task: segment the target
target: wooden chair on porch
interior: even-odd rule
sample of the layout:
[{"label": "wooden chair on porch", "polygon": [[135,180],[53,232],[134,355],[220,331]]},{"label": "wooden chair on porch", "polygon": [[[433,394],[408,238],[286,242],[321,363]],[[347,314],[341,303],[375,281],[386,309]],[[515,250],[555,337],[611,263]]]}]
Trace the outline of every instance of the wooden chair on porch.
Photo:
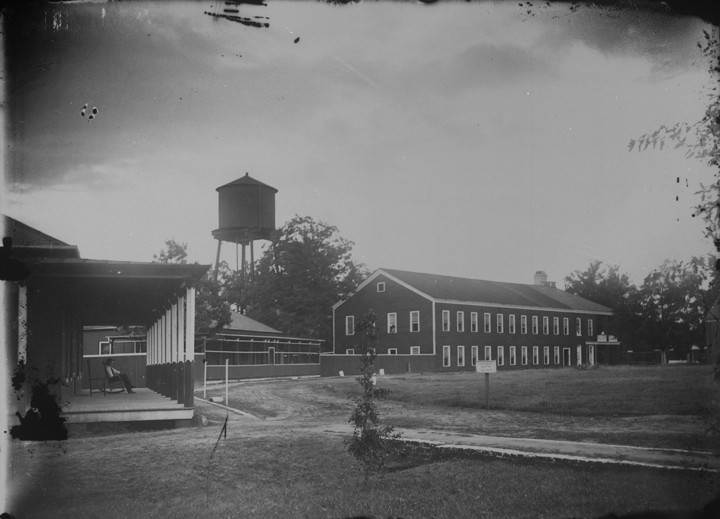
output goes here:
[{"label": "wooden chair on porch", "polygon": [[94,382],[96,385],[97,391],[101,391],[105,397],[107,393],[122,393],[125,389],[121,380],[117,379],[111,379],[105,369],[102,370],[103,372],[101,377],[92,377],[91,364],[90,358],[86,360],[90,396],[92,397]]}]

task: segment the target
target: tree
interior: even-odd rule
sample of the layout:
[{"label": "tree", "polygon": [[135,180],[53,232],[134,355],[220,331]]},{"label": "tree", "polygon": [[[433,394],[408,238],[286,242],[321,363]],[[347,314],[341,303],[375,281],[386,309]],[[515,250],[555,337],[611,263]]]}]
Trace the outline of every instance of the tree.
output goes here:
[{"label": "tree", "polygon": [[608,331],[618,336],[623,343],[636,350],[662,349],[666,351],[673,347],[684,355],[691,345],[704,343],[704,317],[720,294],[720,279],[714,267],[715,257],[692,257],[689,261],[675,261],[667,260],[659,267],[652,270],[644,279],[640,287],[631,284],[627,275],[620,272],[618,266],[605,267],[600,261],[593,261],[585,271],[576,271],[566,278],[566,291],[610,307],[613,311]]},{"label": "tree", "polygon": [[[352,292],[366,274],[362,266],[355,264],[352,258],[352,242],[340,236],[337,228],[309,217],[296,215],[274,234],[269,248],[254,268],[254,277],[234,292],[241,301],[235,301],[245,308],[249,316],[291,335],[324,339],[330,341],[332,326],[332,305]],[[234,285],[236,289],[240,281],[236,278]]]},{"label": "tree", "polygon": [[179,243],[173,239],[165,240],[165,248],[161,250],[159,254],[153,256],[153,262],[167,264],[187,264],[187,243]]},{"label": "tree", "polygon": [[[231,317],[229,303],[224,295],[225,284],[229,271],[224,261],[219,267],[221,274],[216,279],[213,272],[208,271],[196,285],[195,326],[197,332],[212,332],[230,323]],[[187,264],[187,243],[179,243],[173,239],[165,240],[165,246],[159,254],[153,255],[153,262],[168,264]]]},{"label": "tree", "polygon": [[609,329],[605,331],[618,336],[620,340],[628,344],[637,344],[640,338],[636,332],[641,321],[637,286],[630,283],[628,275],[621,272],[618,265],[605,266],[599,261],[592,261],[585,271],[576,271],[565,278],[566,291],[611,308],[614,313],[608,322]]},{"label": "tree", "polygon": [[704,343],[704,317],[718,296],[718,283],[713,257],[694,257],[689,261],[666,261],[646,276],[639,290],[639,298],[643,320],[639,331],[652,347],[667,351],[672,347],[684,357],[692,344],[699,345]]},{"label": "tree", "polygon": [[[708,96],[709,102],[704,115],[700,120],[691,123],[685,122],[677,122],[661,126],[655,130],[644,134],[628,143],[628,150],[645,151],[648,147],[663,149],[666,143],[685,150],[685,157],[704,160],[716,170],[714,181],[708,185],[700,185],[700,199],[692,216],[704,219],[706,236],[712,239],[717,252],[720,252],[720,100],[717,83],[710,89]],[[720,70],[720,35],[717,25],[713,29],[713,33],[703,30],[704,42],[699,42],[698,46],[709,64],[708,69],[709,75],[714,78],[716,83]],[[715,267],[720,270],[720,263]]]},{"label": "tree", "polygon": [[376,403],[376,399],[387,397],[387,390],[376,388],[375,360],[376,356],[377,333],[376,316],[371,310],[358,325],[358,331],[363,339],[358,348],[361,364],[361,373],[357,380],[362,388],[362,393],[348,421],[354,425],[353,437],[347,442],[348,450],[363,465],[365,483],[369,478],[370,474],[378,472],[384,467],[387,460],[394,452],[394,445],[392,441],[399,438],[399,434],[393,432],[393,426],[381,424]]}]

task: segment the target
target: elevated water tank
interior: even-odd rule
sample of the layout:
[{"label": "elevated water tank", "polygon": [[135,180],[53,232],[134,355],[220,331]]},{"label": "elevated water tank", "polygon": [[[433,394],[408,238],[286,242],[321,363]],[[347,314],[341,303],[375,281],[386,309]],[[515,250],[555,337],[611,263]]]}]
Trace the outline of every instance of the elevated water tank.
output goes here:
[{"label": "elevated water tank", "polygon": [[247,243],[260,239],[270,239],[271,234],[275,229],[275,196],[278,190],[251,177],[246,173],[243,177],[217,188],[219,196],[219,227],[211,232],[216,240],[238,243]]}]

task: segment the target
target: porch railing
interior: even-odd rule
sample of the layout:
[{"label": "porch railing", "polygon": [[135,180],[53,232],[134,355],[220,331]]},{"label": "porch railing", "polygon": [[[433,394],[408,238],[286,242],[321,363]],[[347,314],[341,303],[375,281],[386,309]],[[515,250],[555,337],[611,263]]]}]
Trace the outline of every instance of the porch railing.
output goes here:
[{"label": "porch railing", "polygon": [[194,407],[194,390],[193,367],[191,360],[184,362],[179,362],[151,365],[147,366],[147,384],[149,388],[184,405],[186,407]]}]

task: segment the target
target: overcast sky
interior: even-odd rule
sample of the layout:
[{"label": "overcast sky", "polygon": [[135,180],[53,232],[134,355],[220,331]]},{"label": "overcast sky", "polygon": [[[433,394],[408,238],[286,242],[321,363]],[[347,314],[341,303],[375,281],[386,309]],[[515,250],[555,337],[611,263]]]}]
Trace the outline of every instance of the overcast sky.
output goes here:
[{"label": "overcast sky", "polygon": [[[535,9],[530,16],[514,2],[446,2],[429,6],[408,2],[369,2],[347,6],[269,0],[267,7],[240,6],[243,15],[269,17],[269,29],[254,28],[204,15],[210,2],[145,2],[99,3],[50,7],[41,29],[18,50],[9,42],[7,181],[2,202],[4,212],[80,248],[82,257],[150,261],[168,237],[189,243],[190,259],[212,264],[216,248],[210,232],[217,227],[217,187],[247,173],[279,190],[276,201],[278,225],[296,214],[309,215],[337,226],[343,236],[355,242],[355,258],[370,268],[387,267],[506,281],[531,282],[534,271],[542,268],[555,281],[597,259],[621,266],[636,282],[666,258],[684,259],[712,251],[700,222],[690,217],[699,183],[711,179],[711,171],[700,161],[684,159],[682,150],[627,152],[628,141],[665,123],[699,120],[706,108],[709,77],[697,44],[702,38],[702,22],[632,11],[571,11],[563,5]],[[84,102],[101,111],[93,122],[79,115]],[[225,258],[234,263],[234,247],[225,246]]]}]

